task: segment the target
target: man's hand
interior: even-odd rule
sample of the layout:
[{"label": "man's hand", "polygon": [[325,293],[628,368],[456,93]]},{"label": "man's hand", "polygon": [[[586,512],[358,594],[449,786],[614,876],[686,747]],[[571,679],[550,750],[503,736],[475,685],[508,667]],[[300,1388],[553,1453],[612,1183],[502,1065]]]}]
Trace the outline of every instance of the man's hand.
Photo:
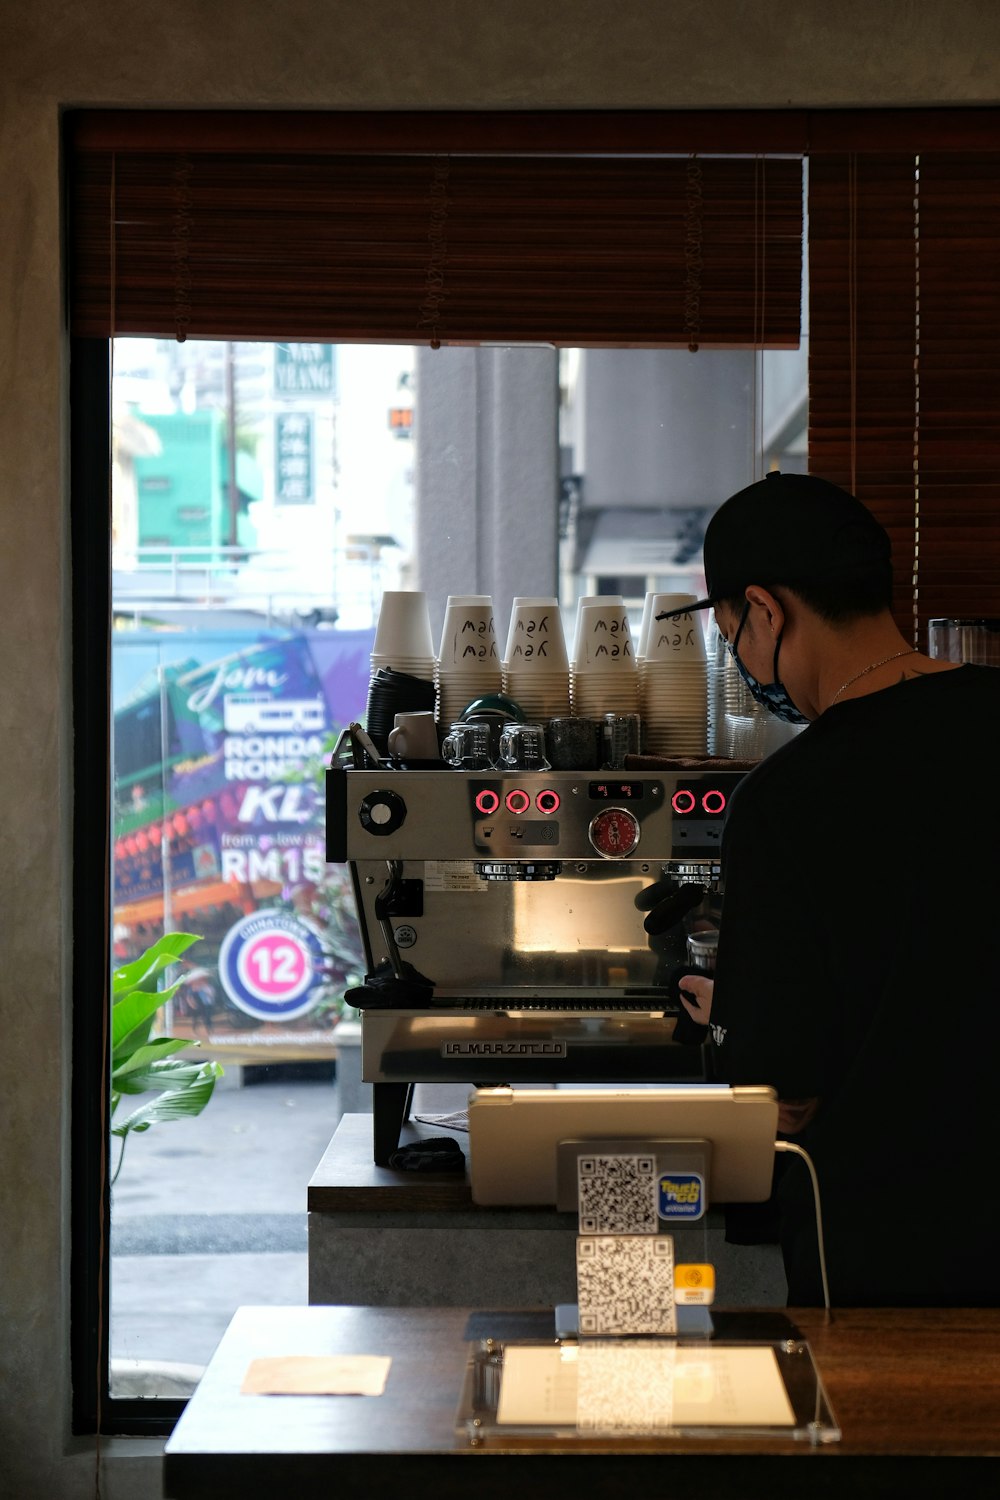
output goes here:
[{"label": "man's hand", "polygon": [[678,982],[679,997],[686,1011],[693,1021],[702,1025],[709,1024],[714,990],[714,980],[704,975],[690,973],[682,976]]},{"label": "man's hand", "polygon": [[678,887],[672,878],[668,876],[641,890],[634,899],[635,908],[649,913],[644,922],[644,930],[652,937],[667,931],[678,924],[688,912],[701,903],[705,894],[705,886],[694,883],[685,883]]}]

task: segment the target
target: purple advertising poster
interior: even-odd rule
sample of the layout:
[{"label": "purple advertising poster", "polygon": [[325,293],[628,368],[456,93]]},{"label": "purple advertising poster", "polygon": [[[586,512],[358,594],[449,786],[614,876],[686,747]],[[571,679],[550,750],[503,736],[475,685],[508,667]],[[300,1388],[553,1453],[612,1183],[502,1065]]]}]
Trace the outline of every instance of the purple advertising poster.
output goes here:
[{"label": "purple advertising poster", "polygon": [[365,967],[346,868],[324,863],[324,773],[338,733],[365,712],[373,632],[314,630],[249,635],[222,631],[126,635],[114,642],[115,711],[113,760],[115,793],[114,932],[116,962],[136,956],[164,931],[194,931],[203,940],[190,949],[170,1020],[171,1032],[210,1043],[220,1055],[328,1057],[345,990]]}]

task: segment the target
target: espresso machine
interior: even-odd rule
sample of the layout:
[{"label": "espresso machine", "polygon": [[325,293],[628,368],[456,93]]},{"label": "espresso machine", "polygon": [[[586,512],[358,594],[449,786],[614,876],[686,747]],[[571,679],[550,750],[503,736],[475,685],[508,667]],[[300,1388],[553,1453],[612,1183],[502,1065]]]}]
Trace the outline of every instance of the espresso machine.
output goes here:
[{"label": "espresso machine", "polygon": [[671,1002],[662,975],[685,957],[683,928],[650,941],[641,913],[655,884],[657,901],[675,889],[686,923],[709,927],[718,919],[721,836],[730,798],[745,770],[701,768],[609,771],[418,769],[361,765],[346,733],[327,772],[327,860],[350,865],[367,966],[366,982],[346,997],[362,1014],[362,1077],[373,1084],[374,1162],[385,1166],[396,1149],[414,1083],[508,1084],[700,1081],[707,1077],[705,1048],[677,1044],[673,1035],[680,1004]]}]

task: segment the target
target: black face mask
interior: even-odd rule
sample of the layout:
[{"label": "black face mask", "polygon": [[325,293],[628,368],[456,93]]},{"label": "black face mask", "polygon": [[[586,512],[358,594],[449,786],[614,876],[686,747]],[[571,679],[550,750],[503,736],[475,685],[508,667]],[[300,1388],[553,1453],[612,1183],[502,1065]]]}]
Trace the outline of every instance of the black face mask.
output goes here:
[{"label": "black face mask", "polygon": [[763,684],[753,677],[742,662],[738,654],[738,644],[749,614],[750,605],[749,600],[745,605],[733,643],[726,642],[742,678],[754,699],[782,722],[803,726],[811,721],[798,710],[778,676],[778,659],[783,632],[777,639],[773,660],[773,684]]}]

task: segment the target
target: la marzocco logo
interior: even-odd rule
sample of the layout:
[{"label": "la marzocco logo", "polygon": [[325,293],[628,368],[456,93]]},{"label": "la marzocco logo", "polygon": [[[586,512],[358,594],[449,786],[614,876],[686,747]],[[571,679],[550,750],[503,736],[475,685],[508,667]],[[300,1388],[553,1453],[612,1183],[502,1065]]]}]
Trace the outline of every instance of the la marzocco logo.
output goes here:
[{"label": "la marzocco logo", "polygon": [[493,1058],[500,1057],[534,1057],[561,1058],[567,1056],[567,1044],[559,1041],[456,1041],[442,1043],[441,1056],[450,1057]]}]

